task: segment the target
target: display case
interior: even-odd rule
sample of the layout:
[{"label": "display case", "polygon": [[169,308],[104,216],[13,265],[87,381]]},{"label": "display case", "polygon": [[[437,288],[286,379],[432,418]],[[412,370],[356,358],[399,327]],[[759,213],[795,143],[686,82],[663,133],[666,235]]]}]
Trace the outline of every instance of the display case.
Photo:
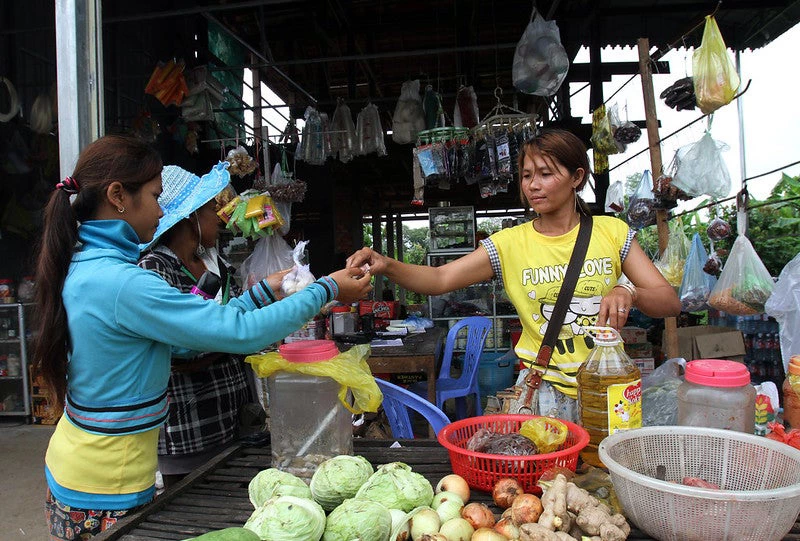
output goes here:
[{"label": "display case", "polygon": [[[473,285],[441,295],[428,297],[428,316],[433,320],[435,325],[447,330],[460,319],[475,315],[485,316],[492,320],[492,328],[487,337],[484,352],[506,351],[512,347],[513,339],[520,329],[519,320],[512,304],[505,294],[502,283],[496,280],[491,280]],[[427,253],[427,262],[428,266],[440,266],[470,252],[470,250],[451,253]],[[463,351],[465,347],[466,333],[456,339],[455,349]]]},{"label": "display case", "polygon": [[0,416],[24,417],[26,421],[30,420],[30,396],[28,372],[28,350],[26,336],[25,314],[27,305],[19,303],[0,304]]},{"label": "display case", "polygon": [[430,252],[434,253],[461,252],[465,250],[475,249],[476,231],[476,225],[474,207],[467,206],[459,207],[429,207]]}]

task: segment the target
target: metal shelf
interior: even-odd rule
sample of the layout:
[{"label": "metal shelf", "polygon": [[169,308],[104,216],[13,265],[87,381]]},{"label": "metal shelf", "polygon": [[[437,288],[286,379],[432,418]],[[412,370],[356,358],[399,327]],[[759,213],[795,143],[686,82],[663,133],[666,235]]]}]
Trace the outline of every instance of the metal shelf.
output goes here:
[{"label": "metal shelf", "polygon": [[0,310],[16,310],[16,326],[17,338],[7,338],[0,340],[0,345],[8,345],[13,347],[15,351],[18,351],[21,365],[19,376],[0,376],[0,382],[5,382],[2,388],[4,394],[0,395],[0,401],[15,393],[24,406],[25,409],[0,412],[4,416],[24,416],[29,423],[31,419],[31,402],[28,369],[28,340],[20,338],[26,336],[26,317],[25,308],[34,304],[32,303],[13,303],[9,304],[0,304]]},{"label": "metal shelf", "polygon": [[11,380],[19,380],[23,379],[23,376],[0,376],[0,381]]}]

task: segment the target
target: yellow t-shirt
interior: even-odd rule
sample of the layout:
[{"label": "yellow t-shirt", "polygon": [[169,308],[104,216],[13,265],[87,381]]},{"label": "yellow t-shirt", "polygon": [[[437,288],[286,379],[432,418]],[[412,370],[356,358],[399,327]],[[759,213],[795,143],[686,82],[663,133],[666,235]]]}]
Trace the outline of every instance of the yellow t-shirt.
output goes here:
[{"label": "yellow t-shirt", "polygon": [[[531,222],[501,230],[482,242],[489,255],[496,277],[502,280],[507,295],[517,310],[523,329],[522,335],[515,349],[517,356],[525,360],[534,361],[546,331],[578,233],[578,226],[566,234],[558,236],[545,236],[535,230]],[[621,266],[634,235],[626,223],[613,217],[595,216],[591,238],[573,298],[568,309],[547,371],[543,377],[567,396],[577,398],[576,374],[582,362],[587,358],[593,343],[581,327],[596,324],[601,299],[613,288],[621,274]]]}]

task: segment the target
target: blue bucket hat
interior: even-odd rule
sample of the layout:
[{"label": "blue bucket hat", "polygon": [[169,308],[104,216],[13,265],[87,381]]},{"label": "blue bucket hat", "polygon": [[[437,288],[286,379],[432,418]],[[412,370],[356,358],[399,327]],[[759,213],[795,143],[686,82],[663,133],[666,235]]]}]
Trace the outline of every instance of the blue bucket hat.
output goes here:
[{"label": "blue bucket hat", "polygon": [[208,173],[201,177],[174,165],[164,166],[162,172],[162,192],[158,201],[164,212],[153,238],[149,243],[139,245],[139,249],[143,251],[154,245],[163,234],[177,223],[186,218],[220,193],[230,183],[229,162],[221,161]]}]

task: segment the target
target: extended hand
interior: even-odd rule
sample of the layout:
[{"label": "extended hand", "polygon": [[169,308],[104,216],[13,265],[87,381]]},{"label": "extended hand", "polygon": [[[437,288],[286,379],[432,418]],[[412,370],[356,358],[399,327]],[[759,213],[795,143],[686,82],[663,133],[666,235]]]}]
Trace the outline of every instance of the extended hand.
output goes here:
[{"label": "extended hand", "polygon": [[339,302],[346,304],[365,298],[372,291],[371,278],[371,273],[368,269],[365,273],[358,267],[349,267],[330,274],[330,277],[335,280],[339,288],[339,293],[336,298]]},{"label": "extended hand", "polygon": [[362,270],[366,270],[365,265],[369,265],[368,269],[371,274],[382,274],[386,268],[388,258],[370,248],[365,247],[359,250],[346,259],[346,266],[352,268],[361,268]]}]

